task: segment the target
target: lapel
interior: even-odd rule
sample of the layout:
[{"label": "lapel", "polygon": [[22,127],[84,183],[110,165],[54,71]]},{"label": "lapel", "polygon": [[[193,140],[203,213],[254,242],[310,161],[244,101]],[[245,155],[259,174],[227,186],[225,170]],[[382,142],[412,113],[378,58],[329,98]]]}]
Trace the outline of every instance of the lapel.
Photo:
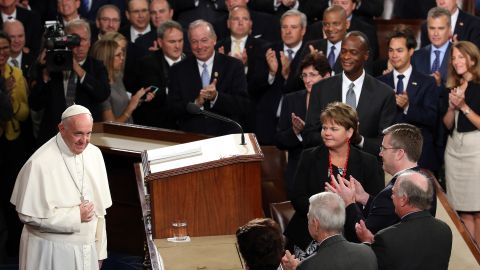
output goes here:
[{"label": "lapel", "polygon": [[223,77],[222,71],[221,73],[223,66],[224,68],[223,60],[219,54],[217,53],[215,53],[214,58],[212,72],[210,78],[210,83],[213,82],[214,79],[217,79],[217,91],[219,88],[219,86],[222,81]]},{"label": "lapel", "polygon": [[419,90],[420,84],[419,86],[418,76],[417,72],[414,70],[413,69],[406,87],[407,95],[408,93],[409,103],[411,104],[415,103]]},{"label": "lapel", "polygon": [[449,56],[451,48],[451,42],[449,42],[449,44],[445,52],[445,54],[442,60],[441,65],[439,69],[439,70],[441,74],[442,81],[446,81],[448,66],[450,56],[449,58]]},{"label": "lapel", "polygon": [[248,56],[252,55],[252,53],[254,49],[255,45],[254,42],[255,42],[254,38],[251,38],[253,37],[249,35],[247,38],[245,46],[246,51]]},{"label": "lapel", "polygon": [[356,109],[358,113],[358,115],[369,115],[365,113],[362,111],[368,110],[369,103],[377,98],[373,92],[372,85],[372,80],[376,80],[364,71],[365,73],[365,78],[363,83],[361,92],[359,100]]},{"label": "lapel", "polygon": [[432,45],[431,44],[424,47],[424,49],[422,59],[424,59],[423,66],[423,70],[426,70],[429,75],[431,71],[431,49]]},{"label": "lapel", "polygon": [[[197,86],[194,88],[201,89],[202,89],[202,85],[201,74],[199,70],[199,68],[196,57],[195,56],[191,56],[190,61],[191,61],[190,65],[191,65],[193,71],[192,76],[193,74],[192,81],[193,79],[192,84]],[[197,94],[199,93],[194,93]]]},{"label": "lapel", "polygon": [[459,8],[459,12],[457,20],[455,25],[455,29],[454,34],[456,34],[458,39],[460,40],[464,35],[465,25],[464,18],[465,20],[465,13],[461,10]]},{"label": "lapel", "polygon": [[231,52],[231,48],[232,42],[231,36],[228,36],[225,40],[224,44],[223,45],[224,49],[224,53],[227,55]]}]

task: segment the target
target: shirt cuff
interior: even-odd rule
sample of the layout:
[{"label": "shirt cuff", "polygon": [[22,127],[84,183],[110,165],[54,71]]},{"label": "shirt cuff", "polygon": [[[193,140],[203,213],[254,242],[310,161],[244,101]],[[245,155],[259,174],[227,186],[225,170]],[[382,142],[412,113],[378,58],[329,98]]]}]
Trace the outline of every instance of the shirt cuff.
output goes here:
[{"label": "shirt cuff", "polygon": [[269,72],[268,77],[268,84],[271,85],[272,85],[275,79],[275,76],[270,74]]},{"label": "shirt cuff", "polygon": [[300,142],[303,142],[303,139],[300,133],[296,135],[296,136]]},{"label": "shirt cuff", "polygon": [[364,142],[364,138],[365,137],[361,136],[361,140],[359,144],[357,144],[358,147],[363,148]]}]

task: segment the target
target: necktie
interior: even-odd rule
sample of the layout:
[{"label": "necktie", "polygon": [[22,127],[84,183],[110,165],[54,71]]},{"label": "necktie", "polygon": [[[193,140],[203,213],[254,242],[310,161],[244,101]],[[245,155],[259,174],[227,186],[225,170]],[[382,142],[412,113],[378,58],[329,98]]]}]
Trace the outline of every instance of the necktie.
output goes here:
[{"label": "necktie", "polygon": [[203,63],[202,68],[203,66],[202,74],[201,72],[202,87],[204,87],[205,88],[208,84],[209,86],[210,80],[210,76],[208,71],[208,67],[206,63]]},{"label": "necktie", "polygon": [[396,94],[402,94],[404,90],[404,87],[403,80],[405,77],[404,75],[400,74],[398,76],[397,74],[398,81],[397,83]]},{"label": "necktie", "polygon": [[82,0],[81,3],[82,8],[88,13],[90,10],[90,0]]},{"label": "necktie", "polygon": [[353,82],[349,85],[348,90],[346,96],[346,103],[352,107],[352,108],[356,109],[356,96],[354,90],[354,86],[355,86]]},{"label": "necktie", "polygon": [[293,55],[294,51],[291,49],[287,49],[287,52],[289,61],[292,61],[293,57]]},{"label": "necktie", "polygon": [[233,39],[233,49],[232,53],[235,54],[239,54],[243,53],[241,51],[240,43],[241,45],[241,40],[235,39]]},{"label": "necktie", "polygon": [[431,69],[431,73],[433,73],[439,70],[440,64],[440,50],[434,50],[435,58],[432,65]]},{"label": "necktie", "polygon": [[19,67],[19,63],[14,57],[13,59],[12,57],[11,62],[13,65],[13,66],[18,68]]},{"label": "necktie", "polygon": [[335,62],[335,55],[334,50],[335,52],[335,46],[332,45],[331,48],[330,52],[328,56],[328,60],[327,58],[329,64],[332,70],[334,68]]},{"label": "necktie", "polygon": [[74,104],[75,99],[76,87],[76,74],[74,71],[70,71],[70,73],[67,85],[67,89],[65,98],[67,107],[68,107]]}]

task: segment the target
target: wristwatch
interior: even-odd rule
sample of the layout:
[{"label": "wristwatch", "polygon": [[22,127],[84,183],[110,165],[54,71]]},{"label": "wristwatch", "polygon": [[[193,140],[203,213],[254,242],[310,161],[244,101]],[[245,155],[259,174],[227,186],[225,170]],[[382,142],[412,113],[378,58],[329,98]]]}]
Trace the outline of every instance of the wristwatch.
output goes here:
[{"label": "wristwatch", "polygon": [[470,112],[470,108],[467,107],[464,111],[462,111],[465,116],[469,114]]}]

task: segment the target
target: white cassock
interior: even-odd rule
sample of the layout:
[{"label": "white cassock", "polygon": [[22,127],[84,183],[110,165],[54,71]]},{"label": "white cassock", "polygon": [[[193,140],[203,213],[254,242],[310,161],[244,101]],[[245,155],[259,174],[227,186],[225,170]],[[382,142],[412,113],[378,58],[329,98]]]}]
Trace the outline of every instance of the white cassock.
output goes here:
[{"label": "white cassock", "polygon": [[[11,199],[24,225],[20,243],[20,269],[51,270],[80,269],[84,270],[98,269],[98,261],[107,258],[107,241],[105,225],[106,208],[112,205],[111,199],[103,156],[96,146],[89,144],[81,155],[72,154],[59,133],[34,153],[22,168],[17,178]],[[87,223],[81,223],[80,212],[82,181],[84,199],[93,202],[95,214],[93,220]]]}]

